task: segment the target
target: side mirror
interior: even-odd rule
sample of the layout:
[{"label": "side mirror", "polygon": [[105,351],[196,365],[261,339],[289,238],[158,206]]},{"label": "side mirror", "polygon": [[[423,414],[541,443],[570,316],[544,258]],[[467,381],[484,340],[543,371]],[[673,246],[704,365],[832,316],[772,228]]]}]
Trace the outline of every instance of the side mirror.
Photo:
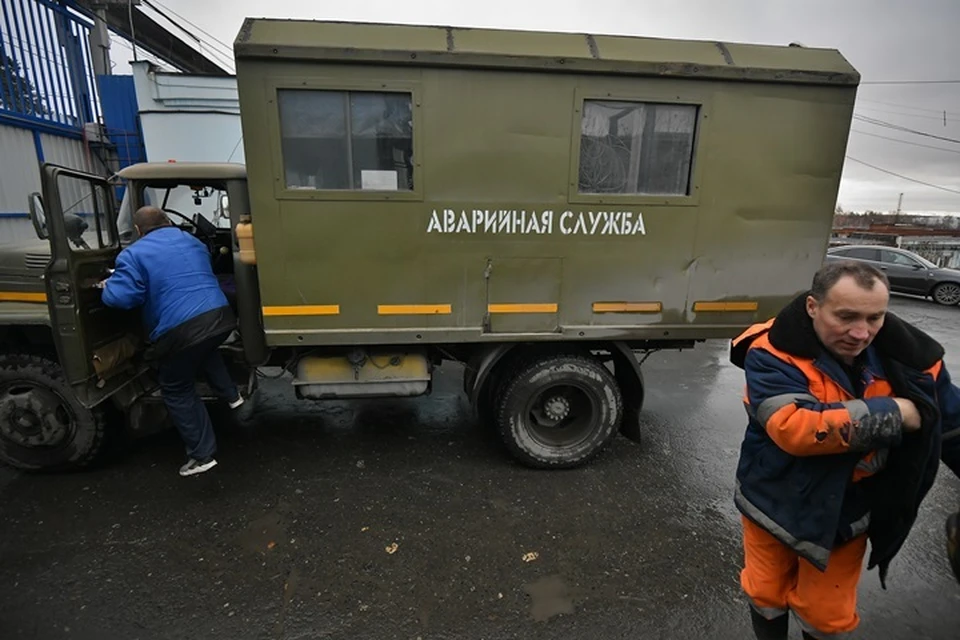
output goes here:
[{"label": "side mirror", "polygon": [[29,195],[28,203],[29,211],[29,215],[37,236],[42,240],[48,239],[49,234],[46,225],[43,203],[41,193],[34,192]]},{"label": "side mirror", "polygon": [[83,234],[87,229],[89,225],[83,219],[76,215],[67,213],[63,215],[64,221],[64,227],[68,238],[76,246],[89,251],[90,248],[83,238]]},{"label": "side mirror", "polygon": [[914,263],[912,266],[913,270],[917,270],[918,271],[924,269],[924,266],[919,264]]}]

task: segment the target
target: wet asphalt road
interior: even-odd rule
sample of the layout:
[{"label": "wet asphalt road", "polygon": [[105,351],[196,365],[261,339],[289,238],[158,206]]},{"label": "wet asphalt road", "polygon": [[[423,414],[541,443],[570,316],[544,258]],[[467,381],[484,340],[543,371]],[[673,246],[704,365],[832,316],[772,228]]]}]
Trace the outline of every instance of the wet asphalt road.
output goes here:
[{"label": "wet asphalt road", "polygon": [[[472,423],[455,366],[444,369],[430,398],[317,405],[295,400],[284,382],[266,383],[252,426],[220,424],[220,467],[199,478],[181,479],[175,472],[183,457],[179,440],[170,432],[137,444],[126,458],[105,469],[76,475],[28,476],[0,469],[0,639],[137,639],[206,637],[215,639],[548,638],[750,638],[747,606],[737,583],[741,554],[738,516],[732,504],[735,462],[744,425],[741,372],[727,362],[725,342],[716,342],[689,351],[654,354],[644,367],[648,386],[645,440],[638,445],[620,438],[606,455],[581,470],[546,473],[513,465],[493,438]],[[862,624],[856,638],[960,638],[960,589],[944,559],[943,520],[960,502],[960,483],[944,466],[908,542],[893,565],[887,591],[881,591],[875,572],[865,573],[860,589]],[[948,346],[948,366],[960,373],[960,311],[913,299],[894,298],[893,309],[929,331]]]}]

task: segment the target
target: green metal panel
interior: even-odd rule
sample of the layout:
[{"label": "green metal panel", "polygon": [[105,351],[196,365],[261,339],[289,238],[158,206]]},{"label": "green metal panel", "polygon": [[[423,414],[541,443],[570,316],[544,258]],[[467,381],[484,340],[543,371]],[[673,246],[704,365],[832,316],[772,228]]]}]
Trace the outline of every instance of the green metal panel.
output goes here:
[{"label": "green metal panel", "polygon": [[837,52],[832,50],[699,41],[530,31],[292,20],[246,19],[233,48],[238,59],[305,59],[331,62],[475,67],[700,77],[793,83],[816,83],[857,85],[860,74]]}]

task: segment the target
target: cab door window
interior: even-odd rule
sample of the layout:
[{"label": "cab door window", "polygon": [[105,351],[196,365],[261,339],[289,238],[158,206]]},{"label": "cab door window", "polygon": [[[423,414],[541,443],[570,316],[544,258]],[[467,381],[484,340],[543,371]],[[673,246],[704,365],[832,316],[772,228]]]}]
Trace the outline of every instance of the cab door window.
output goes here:
[{"label": "cab door window", "polygon": [[117,247],[117,243],[111,222],[116,213],[110,209],[110,201],[104,185],[67,175],[61,174],[57,180],[57,188],[60,194],[64,227],[70,248],[74,252],[93,251]]}]

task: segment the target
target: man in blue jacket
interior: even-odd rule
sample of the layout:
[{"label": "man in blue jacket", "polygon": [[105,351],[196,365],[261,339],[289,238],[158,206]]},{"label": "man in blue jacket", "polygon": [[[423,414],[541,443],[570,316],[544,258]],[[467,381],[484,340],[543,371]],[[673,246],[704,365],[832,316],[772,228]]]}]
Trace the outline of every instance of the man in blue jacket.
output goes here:
[{"label": "man in blue jacket", "polygon": [[196,390],[197,374],[203,372],[218,395],[234,409],[243,404],[243,399],[228,372],[218,348],[236,327],[236,319],[212,269],[207,247],[193,236],[173,225],[167,216],[159,208],[147,206],[135,212],[132,220],[140,238],[119,254],[114,272],[103,284],[102,301],[108,306],[125,309],[141,307],[150,342],[147,359],[156,361],[164,403],[187,448],[188,461],[179,470],[181,477],[205,472],[215,466],[216,440],[209,414]]}]

